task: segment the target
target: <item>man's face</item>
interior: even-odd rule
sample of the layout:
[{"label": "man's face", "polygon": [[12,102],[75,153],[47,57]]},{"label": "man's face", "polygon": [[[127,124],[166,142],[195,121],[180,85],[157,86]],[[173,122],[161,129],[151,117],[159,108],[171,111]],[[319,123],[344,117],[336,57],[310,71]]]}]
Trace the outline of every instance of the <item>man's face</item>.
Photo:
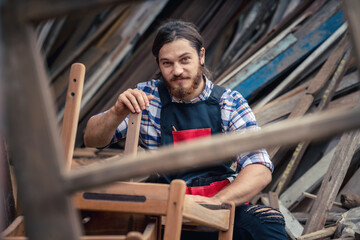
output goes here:
[{"label": "man's face", "polygon": [[160,70],[164,78],[164,80],[172,95],[178,98],[186,101],[197,97],[202,91],[204,87],[204,81],[202,77],[201,64],[203,64],[205,60],[205,51],[203,48],[200,56],[188,40],[184,39],[179,39],[163,45],[159,52],[159,64]]}]

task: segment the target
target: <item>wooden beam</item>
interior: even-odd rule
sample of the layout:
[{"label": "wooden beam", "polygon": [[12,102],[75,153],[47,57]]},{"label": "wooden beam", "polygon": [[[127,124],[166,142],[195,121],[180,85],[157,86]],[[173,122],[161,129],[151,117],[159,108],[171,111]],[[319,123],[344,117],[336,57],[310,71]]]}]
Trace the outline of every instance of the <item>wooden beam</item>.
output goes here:
[{"label": "wooden beam", "polygon": [[343,0],[342,2],[345,9],[346,15],[349,25],[351,36],[352,41],[355,51],[354,50],[357,60],[357,64],[358,70],[359,72],[360,66],[360,29],[358,26],[360,19],[359,13],[360,9],[360,2],[356,0]]},{"label": "wooden beam", "polygon": [[292,145],[304,140],[313,140],[332,136],[348,130],[360,127],[360,106],[352,109],[331,111],[315,114],[301,118],[295,118],[267,125],[258,131],[240,134],[235,132],[224,135],[218,135],[208,139],[203,139],[195,140],[190,143],[181,143],[175,148],[172,146],[166,146],[151,154],[145,153],[140,153],[135,157],[126,156],[120,160],[120,158],[116,158],[101,165],[91,166],[84,167],[75,171],[65,173],[67,181],[67,188],[70,192],[96,185],[100,185],[112,182],[118,180],[125,180],[134,177],[143,176],[156,171],[161,172],[170,172],[185,168],[193,167],[194,165],[203,166],[226,160],[226,158],[231,157],[242,152],[246,152],[278,145]]},{"label": "wooden beam", "polygon": [[297,238],[297,240],[313,240],[322,239],[333,236],[337,228],[337,226],[333,226],[333,227],[326,228],[309,234],[303,235]]},{"label": "wooden beam", "polygon": [[74,63],[71,68],[70,72],[68,88],[66,97],[66,101],[64,113],[64,117],[62,125],[62,129],[61,133],[62,137],[62,141],[64,148],[65,152],[66,168],[70,170],[73,156],[79,116],[82,93],[84,83],[85,73],[85,66],[80,63]]},{"label": "wooden beam", "polygon": [[[351,49],[347,49],[342,57],[342,60],[340,61],[338,66],[322,96],[319,104],[316,109],[317,112],[325,109],[333,96],[336,89],[344,74],[347,69],[350,58]],[[288,184],[291,179],[303,156],[306,150],[310,143],[309,141],[299,143],[297,147],[291,158],[291,159],[281,177],[276,189],[276,193],[280,194]],[[308,106],[303,106],[303,108],[308,109],[310,105]],[[296,111],[294,111],[289,115],[291,116]],[[348,43],[343,45],[348,46]],[[311,87],[312,83],[311,81],[310,85]],[[303,96],[308,96],[307,94]]]},{"label": "wooden beam", "polygon": [[323,53],[336,41],[341,37],[346,30],[347,28],[347,23],[345,23],[334,33],[323,43],[308,57],[285,79],[277,86],[274,90],[258,103],[257,103],[253,109],[255,110],[265,105],[276,97],[277,97],[279,93],[284,90],[287,86],[295,81],[313,62],[318,60]]},{"label": "wooden beam", "polygon": [[324,178],[318,194],[313,206],[310,212],[310,218],[307,222],[304,229],[304,234],[306,234],[320,230],[323,228],[328,214],[329,209],[331,209],[344,178],[351,161],[356,149],[358,148],[358,143],[360,139],[360,135],[359,131],[353,131],[343,135],[341,138],[327,172]]},{"label": "wooden beam", "polygon": [[[58,128],[54,110],[53,101],[48,86],[48,81],[39,49],[36,43],[36,35],[32,26],[20,22],[16,17],[17,7],[23,2],[13,1],[7,1],[1,9],[3,13],[2,17],[1,28],[4,32],[2,44],[4,61],[2,79],[7,79],[6,83],[7,117],[7,135],[19,191],[19,196],[26,223],[26,232],[30,239],[37,239],[41,240],[50,239],[79,239],[80,233],[80,223],[75,210],[65,192],[61,172],[64,168],[64,158],[58,135]],[[21,146],[21,150],[15,150],[16,146]]]},{"label": "wooden beam", "polygon": [[100,11],[117,4],[131,3],[135,0],[90,0],[86,1],[78,0],[61,0],[57,1],[45,0],[27,0],[29,1],[22,2],[18,12],[19,16],[23,18],[23,20],[39,21],[51,18],[54,18],[70,14],[76,14],[80,15],[85,14],[90,11]]},{"label": "wooden beam", "polygon": [[[283,205],[281,201],[278,202],[280,211],[283,215],[285,220],[285,229],[290,238],[290,239],[294,240],[301,235],[303,231],[303,227],[298,221],[287,208]],[[264,204],[269,206],[270,204],[270,202],[268,198],[264,196],[260,198]]]},{"label": "wooden beam", "polygon": [[126,138],[127,138],[125,145],[124,154],[129,155],[136,156],[138,148],[139,140],[139,133],[142,113],[130,113],[129,116],[128,126]]},{"label": "wooden beam", "polygon": [[314,190],[315,186],[319,186],[327,170],[336,149],[334,148],[324,156],[311,168],[289,187],[280,195],[280,199],[285,207],[289,208],[296,204],[302,200],[304,196],[303,196],[302,192],[310,192]]}]

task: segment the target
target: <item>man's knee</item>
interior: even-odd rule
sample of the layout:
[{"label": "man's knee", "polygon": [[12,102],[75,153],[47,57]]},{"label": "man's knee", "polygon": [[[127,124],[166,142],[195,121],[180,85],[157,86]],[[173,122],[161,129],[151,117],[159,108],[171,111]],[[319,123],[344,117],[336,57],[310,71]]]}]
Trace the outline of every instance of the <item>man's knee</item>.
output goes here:
[{"label": "man's knee", "polygon": [[285,221],[283,216],[279,210],[273,208],[268,206],[256,205],[251,205],[253,206],[249,206],[245,211],[250,214],[254,216],[259,219],[262,223],[268,222],[269,223],[279,223],[283,225],[285,225]]},{"label": "man's knee", "polygon": [[289,239],[286,233],[285,228],[285,221],[283,215],[276,209],[267,206],[257,205],[241,205],[236,208],[235,220],[234,233],[234,239],[254,239],[258,240],[267,239],[276,239],[280,240]]}]

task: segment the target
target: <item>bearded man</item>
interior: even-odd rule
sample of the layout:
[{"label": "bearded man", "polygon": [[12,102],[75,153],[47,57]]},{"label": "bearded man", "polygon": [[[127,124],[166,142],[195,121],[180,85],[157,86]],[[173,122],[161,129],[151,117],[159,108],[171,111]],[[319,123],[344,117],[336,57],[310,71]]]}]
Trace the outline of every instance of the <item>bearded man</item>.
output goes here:
[{"label": "bearded man", "polygon": [[[128,117],[128,113],[142,113],[140,132],[140,138],[143,144],[150,150],[169,144],[173,144],[193,136],[211,135],[233,131],[251,130],[259,128],[252,112],[247,102],[240,93],[214,84],[210,81],[210,75],[205,66],[205,51],[202,37],[192,23],[180,21],[171,21],[161,26],[154,41],[152,51],[160,71],[156,78],[150,81],[138,84],[135,89],[129,89],[120,94],[115,104],[107,111],[92,117],[89,121],[84,136],[85,145],[89,147],[106,147],[126,136]],[[212,204],[220,204],[226,201],[232,201],[236,204],[234,234],[234,239],[288,239],[285,229],[284,218],[280,212],[269,207],[256,205],[250,205],[246,203],[262,190],[271,180],[273,165],[265,149],[239,155],[234,159],[221,164],[203,169],[181,170],[174,174],[159,173],[151,178],[151,182],[169,183],[174,179],[183,179],[187,185],[187,193],[196,202]],[[207,236],[199,236],[194,233],[187,232],[182,234],[183,239],[217,239],[217,235]]]}]

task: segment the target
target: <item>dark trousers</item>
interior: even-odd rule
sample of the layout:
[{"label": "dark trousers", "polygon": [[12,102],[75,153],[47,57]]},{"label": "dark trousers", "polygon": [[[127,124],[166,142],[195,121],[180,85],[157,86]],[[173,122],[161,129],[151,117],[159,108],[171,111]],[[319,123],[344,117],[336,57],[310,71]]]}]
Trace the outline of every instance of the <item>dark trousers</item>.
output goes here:
[{"label": "dark trousers", "polygon": [[[233,238],[235,240],[288,240],[289,238],[285,231],[285,223],[283,215],[277,210],[267,206],[255,205],[241,205],[236,207],[235,212],[235,218]],[[218,233],[212,232],[197,232],[183,231],[181,235],[181,239],[188,240],[214,239],[214,240],[218,239]]]}]

